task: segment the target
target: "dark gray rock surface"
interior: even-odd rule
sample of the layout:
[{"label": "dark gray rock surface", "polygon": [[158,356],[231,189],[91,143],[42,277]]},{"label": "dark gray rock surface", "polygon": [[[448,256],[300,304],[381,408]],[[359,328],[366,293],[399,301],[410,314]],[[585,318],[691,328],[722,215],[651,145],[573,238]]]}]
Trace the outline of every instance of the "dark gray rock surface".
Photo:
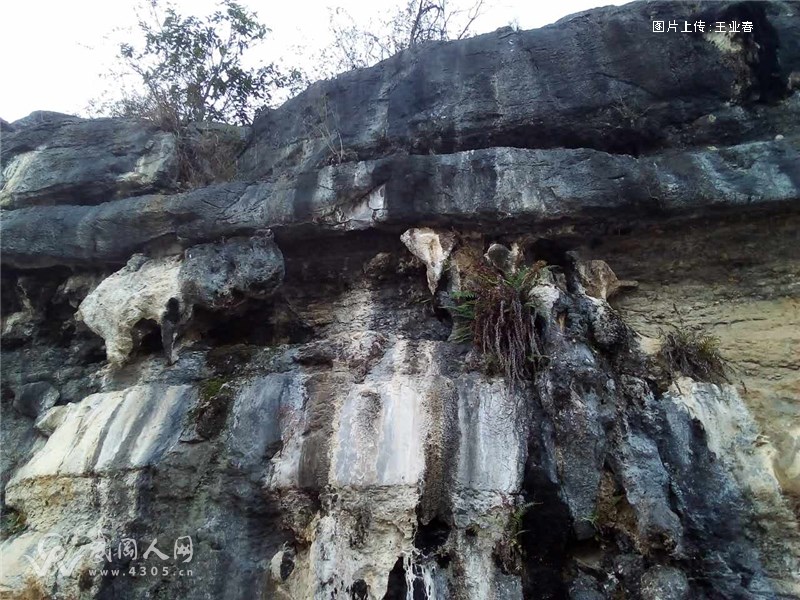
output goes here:
[{"label": "dark gray rock surface", "polygon": [[[88,156],[53,162],[71,147],[80,148],[89,134],[100,154],[119,136],[131,136],[131,121],[79,121],[65,117],[29,124],[4,138],[4,163],[46,142],[54,159],[30,172],[54,181],[33,183],[8,196],[14,206],[37,204],[102,204],[96,207],[39,207],[2,214],[2,260],[28,268],[93,261],[120,263],[159,239],[189,245],[259,228],[280,227],[318,232],[455,220],[506,223],[512,218],[530,226],[602,212],[670,212],[714,206],[788,202],[797,198],[800,96],[788,86],[789,73],[800,70],[800,53],[792,33],[800,27],[800,18],[789,3],[701,3],[646,2],[578,14],[543,29],[526,32],[503,30],[456,43],[430,44],[404,52],[376,66],[319,83],[277,109],[258,117],[239,163],[239,183],[221,184],[181,194],[112,200],[124,194],[125,186],[108,174],[132,169],[129,163],[159,136],[138,125],[132,149],[114,160],[129,166],[112,166]],[[663,35],[652,33],[651,18],[754,21],[754,34],[726,37],[715,34]],[[347,156],[334,157],[322,130],[341,134]],[[141,195],[164,182],[157,177],[134,191]],[[325,128],[314,122],[315,106],[324,112]]]},{"label": "dark gray rock surface", "polygon": [[35,207],[4,213],[2,223],[2,247],[4,263],[27,268],[67,264],[124,262],[128,256],[169,240],[185,247],[224,235],[230,236],[267,228],[305,236],[372,228],[399,230],[410,225],[439,223],[482,224],[535,231],[567,218],[579,221],[597,217],[629,219],[730,206],[749,207],[767,204],[788,204],[797,198],[800,181],[800,150],[797,137],[778,141],[754,142],[725,148],[685,151],[640,158],[585,149],[536,150],[495,148],[442,155],[401,155],[373,161],[332,166],[283,181],[220,184],[172,196],[150,195],[91,206]]},{"label": "dark gray rock surface", "polygon": [[222,243],[197,245],[188,250],[180,270],[181,288],[184,301],[211,309],[220,309],[248,298],[266,299],[281,285],[284,274],[283,258],[271,235],[261,235],[245,238],[231,238]]},{"label": "dark gray rock surface", "polygon": [[109,200],[174,188],[178,165],[174,136],[140,120],[108,119],[87,120],[62,114],[38,112],[11,124],[12,130],[3,134],[0,162],[2,173],[0,184],[0,206],[7,208],[54,204],[81,205],[97,204]]},{"label": "dark gray rock surface", "polygon": [[[577,14],[541,29],[517,32],[508,28],[457,43],[430,43],[399,54],[370,69],[356,70],[330,81],[321,82],[283,106],[256,119],[251,143],[242,160],[245,177],[280,175],[291,169],[317,168],[331,159],[331,148],[321,131],[340,134],[345,148],[362,160],[404,151],[413,154],[439,154],[497,146],[525,148],[590,148],[616,154],[652,154],[665,149],[749,141],[797,131],[797,121],[766,108],[788,96],[787,74],[800,68],[800,52],[796,41],[800,18],[791,3],[681,2],[640,2]],[[709,34],[676,35],[652,33],[652,19],[707,22],[753,21],[753,35],[728,38]],[[720,117],[729,121],[724,128],[705,124]]]},{"label": "dark gray rock surface", "polygon": [[14,408],[21,414],[35,419],[43,414],[55,405],[60,396],[60,392],[51,384],[45,381],[39,381],[26,384],[21,387],[14,401]]}]

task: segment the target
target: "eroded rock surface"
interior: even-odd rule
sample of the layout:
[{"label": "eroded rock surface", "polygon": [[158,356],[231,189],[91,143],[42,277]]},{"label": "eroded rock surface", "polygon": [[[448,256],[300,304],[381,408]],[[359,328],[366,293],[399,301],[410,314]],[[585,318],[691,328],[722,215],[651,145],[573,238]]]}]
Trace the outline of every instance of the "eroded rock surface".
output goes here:
[{"label": "eroded rock surface", "polygon": [[[236,179],[176,193],[171,138],[132,120],[90,121],[44,112],[2,127],[2,445],[2,598],[575,599],[771,599],[800,597],[798,507],[799,297],[800,98],[791,73],[800,71],[799,10],[787,2],[643,2],[581,13],[534,32],[503,30],[461,42],[422,45],[370,68],[318,83],[280,108],[261,113],[248,136]],[[508,382],[464,333],[464,286],[479,271],[491,286],[515,286],[531,312],[537,352],[529,380]],[[695,381],[669,368],[658,354],[659,330],[701,326],[720,337],[720,353],[732,363],[728,383]],[[652,34],[651,19],[755,22],[753,34]],[[313,121],[333,117],[346,152],[332,158],[321,133],[334,125]],[[38,571],[31,561],[50,557],[56,566]],[[142,567],[168,568],[148,577],[132,576]],[[164,555],[143,556],[151,541]]]},{"label": "eroded rock surface", "polygon": [[[150,259],[143,255],[134,255],[124,268],[109,276],[87,295],[78,308],[75,317],[104,339],[109,362],[120,366],[129,356],[135,345],[134,330],[143,321],[163,328],[165,320],[171,321],[171,328],[191,319],[193,306],[209,309],[231,309],[232,305],[251,297],[263,299],[269,296],[282,281],[284,271],[282,255],[271,239],[271,234],[245,239],[233,239],[219,243],[201,244],[191,248],[181,255]],[[172,355],[171,345],[167,354]]]},{"label": "eroded rock surface", "polygon": [[585,249],[586,256],[601,255],[613,264],[620,277],[636,278],[638,289],[619,296],[613,303],[641,334],[654,341],[661,331],[675,325],[686,327],[702,325],[718,338],[723,355],[734,364],[733,378],[773,450],[772,463],[785,491],[797,507],[800,490],[800,473],[797,462],[800,427],[797,400],[800,395],[800,327],[800,254],[796,235],[800,222],[797,215],[773,215],[765,214],[712,224],[705,220],[648,228],[637,235],[618,233],[603,237],[596,250]]},{"label": "eroded rock surface", "polygon": [[455,235],[451,232],[438,232],[428,228],[407,229],[402,235],[401,239],[410,252],[426,265],[426,273],[428,284],[431,294],[435,294],[445,266],[455,243]]},{"label": "eroded rock surface", "polygon": [[11,124],[10,130],[3,133],[2,154],[2,179],[0,183],[0,205],[4,208],[18,208],[35,205],[87,205],[173,188],[177,177],[178,161],[175,137],[140,120],[105,119],[86,120],[66,115],[39,112]]}]

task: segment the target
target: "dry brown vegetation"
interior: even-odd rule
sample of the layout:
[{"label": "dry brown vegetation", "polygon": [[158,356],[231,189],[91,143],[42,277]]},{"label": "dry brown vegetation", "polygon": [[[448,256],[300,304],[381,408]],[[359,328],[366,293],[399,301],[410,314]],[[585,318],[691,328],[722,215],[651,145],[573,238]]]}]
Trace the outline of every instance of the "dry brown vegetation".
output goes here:
[{"label": "dry brown vegetation", "polygon": [[719,340],[701,327],[690,327],[685,324],[678,313],[678,323],[669,325],[667,329],[661,329],[660,337],[661,346],[657,357],[659,361],[669,374],[673,381],[677,375],[683,375],[697,380],[719,384],[724,383],[730,383],[728,376],[730,369],[728,362],[721,355],[719,349]]}]

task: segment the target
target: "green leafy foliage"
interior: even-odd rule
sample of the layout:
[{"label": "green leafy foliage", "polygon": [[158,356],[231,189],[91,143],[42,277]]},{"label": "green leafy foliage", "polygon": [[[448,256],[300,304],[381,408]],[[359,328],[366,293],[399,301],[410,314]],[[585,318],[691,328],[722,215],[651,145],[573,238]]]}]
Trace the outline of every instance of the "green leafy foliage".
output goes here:
[{"label": "green leafy foliage", "polygon": [[200,389],[200,395],[202,400],[207,402],[219,395],[226,380],[219,377],[213,377],[215,378],[208,379],[203,382]]},{"label": "green leafy foliage", "polygon": [[124,98],[115,107],[116,113],[126,116],[149,116],[170,130],[187,123],[207,120],[243,124],[251,122],[255,107],[268,103],[274,91],[290,84],[299,75],[295,72],[283,73],[274,63],[254,68],[245,68],[242,58],[247,49],[266,38],[268,29],[258,21],[256,15],[232,0],[222,0],[217,11],[204,18],[180,15],[173,6],[168,4],[162,9],[158,0],[148,0],[149,17],[140,17],[139,27],[144,39],[143,47],[136,47],[130,43],[121,44],[119,54],[123,62],[142,81],[144,92]]},{"label": "green leafy foliage", "polygon": [[523,520],[527,512],[537,504],[534,502],[527,502],[518,506],[511,514],[509,518],[509,530],[512,538],[517,539],[521,534],[526,532],[522,528],[523,524]]},{"label": "green leafy foliage", "polygon": [[494,366],[506,377],[510,384],[531,378],[543,358],[542,345],[535,328],[536,308],[529,298],[530,291],[537,281],[544,263],[537,263],[530,267],[523,267],[512,274],[504,275],[484,265],[476,265],[463,290],[452,295],[455,305],[451,310],[456,320],[454,338],[458,341],[471,341],[483,354],[489,366]]},{"label": "green leafy foliage", "polygon": [[199,390],[199,401],[192,411],[191,418],[195,425],[195,431],[202,439],[213,439],[221,432],[224,427],[231,406],[233,402],[233,389],[228,381],[221,377],[215,377],[201,382]]}]

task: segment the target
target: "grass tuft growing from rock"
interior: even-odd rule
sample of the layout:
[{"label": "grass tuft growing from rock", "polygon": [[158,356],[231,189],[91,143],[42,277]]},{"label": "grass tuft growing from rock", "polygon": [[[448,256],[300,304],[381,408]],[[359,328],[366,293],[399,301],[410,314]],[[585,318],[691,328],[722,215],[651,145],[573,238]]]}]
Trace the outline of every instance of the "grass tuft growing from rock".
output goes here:
[{"label": "grass tuft growing from rock", "polygon": [[221,432],[225,425],[230,408],[233,402],[233,388],[230,382],[220,377],[214,377],[201,383],[199,393],[200,397],[197,404],[191,413],[191,420],[194,424],[195,431],[203,439],[213,439]]},{"label": "grass tuft growing from rock", "polygon": [[204,381],[201,386],[200,393],[201,398],[204,402],[208,402],[215,398],[220,392],[223,386],[226,382],[224,378],[216,377]]},{"label": "grass tuft growing from rock", "polygon": [[661,330],[660,335],[661,346],[658,355],[659,361],[669,373],[671,379],[675,379],[676,375],[682,375],[701,381],[719,384],[724,383],[730,383],[728,376],[730,369],[728,362],[722,356],[719,349],[719,340],[702,328],[693,328],[686,326],[681,319],[678,324],[669,325],[669,330]]}]

